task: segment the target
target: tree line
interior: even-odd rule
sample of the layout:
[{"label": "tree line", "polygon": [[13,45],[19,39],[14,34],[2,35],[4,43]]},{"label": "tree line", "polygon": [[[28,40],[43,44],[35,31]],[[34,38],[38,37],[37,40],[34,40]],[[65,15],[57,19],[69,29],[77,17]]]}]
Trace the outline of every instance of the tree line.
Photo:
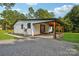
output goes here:
[{"label": "tree line", "polygon": [[[23,20],[32,19],[40,19],[47,18],[51,18],[55,17],[54,13],[52,12],[48,12],[48,10],[40,8],[41,9],[35,10],[31,7],[28,8],[28,13],[26,14],[22,14],[24,13],[19,12],[16,10],[12,10],[12,6],[13,7],[17,4],[13,3],[0,3],[0,6],[5,8],[5,10],[3,10],[0,14],[0,15],[3,19],[4,20],[0,20],[0,24],[1,24],[4,30],[11,29],[13,29],[14,24],[19,20]],[[64,31],[67,32],[79,32],[79,5],[75,5],[71,10],[71,11],[66,14],[63,18],[59,18],[62,23],[65,23],[61,25],[65,26],[64,27]]]},{"label": "tree line", "polygon": [[35,11],[32,7],[29,7],[28,9],[28,13],[26,14],[22,14],[24,13],[19,12],[16,10],[12,10],[12,7],[16,6],[15,5],[15,3],[0,3],[0,6],[5,8],[5,10],[3,10],[0,14],[0,15],[3,19],[4,20],[0,20],[0,25],[1,23],[4,30],[11,29],[13,29],[14,24],[19,20],[25,20],[30,19],[34,19],[39,18],[37,19],[46,18],[50,18],[54,17],[54,13],[52,12],[48,12],[47,10],[43,9],[41,9],[41,8]]},{"label": "tree line", "polygon": [[64,24],[65,30],[64,28],[65,32],[79,32],[79,5],[75,5],[71,10],[72,11],[68,12],[61,20],[65,23]]}]

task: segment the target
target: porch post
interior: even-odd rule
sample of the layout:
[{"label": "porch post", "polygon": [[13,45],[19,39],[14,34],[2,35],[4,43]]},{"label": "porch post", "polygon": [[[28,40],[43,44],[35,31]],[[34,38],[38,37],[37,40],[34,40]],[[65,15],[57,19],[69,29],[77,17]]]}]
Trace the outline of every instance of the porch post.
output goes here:
[{"label": "porch post", "polygon": [[56,20],[54,20],[54,39],[56,39]]},{"label": "porch post", "polygon": [[59,35],[61,31],[61,27],[59,23]]},{"label": "porch post", "polygon": [[31,24],[32,28],[32,36],[34,36],[34,27],[33,23]]}]

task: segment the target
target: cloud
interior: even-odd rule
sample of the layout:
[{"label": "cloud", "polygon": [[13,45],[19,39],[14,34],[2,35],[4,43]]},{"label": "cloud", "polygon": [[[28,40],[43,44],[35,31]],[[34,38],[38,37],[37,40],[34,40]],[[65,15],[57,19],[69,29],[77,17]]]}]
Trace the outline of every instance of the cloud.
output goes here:
[{"label": "cloud", "polygon": [[54,9],[55,12],[64,13],[62,12],[70,11],[73,7],[73,5],[64,5],[60,7]]},{"label": "cloud", "polygon": [[25,3],[30,6],[37,5],[39,3]]},{"label": "cloud", "polygon": [[72,3],[75,5],[79,5],[79,3]]},{"label": "cloud", "polygon": [[73,7],[73,5],[63,5],[63,6],[55,8],[53,11],[55,15],[60,15],[64,16],[64,14],[67,14]]},{"label": "cloud", "polygon": [[48,12],[54,12],[52,10],[48,10]]}]

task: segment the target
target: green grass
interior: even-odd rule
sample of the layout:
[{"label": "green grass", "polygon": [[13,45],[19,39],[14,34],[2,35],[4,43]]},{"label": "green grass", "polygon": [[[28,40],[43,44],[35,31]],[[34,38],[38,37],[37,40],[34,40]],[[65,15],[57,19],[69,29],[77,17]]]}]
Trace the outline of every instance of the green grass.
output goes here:
[{"label": "green grass", "polygon": [[64,33],[64,38],[62,38],[66,41],[72,42],[79,43],[79,33]]},{"label": "green grass", "polygon": [[10,36],[4,33],[7,33],[7,31],[0,31],[0,40],[10,40],[15,38],[11,36]]}]

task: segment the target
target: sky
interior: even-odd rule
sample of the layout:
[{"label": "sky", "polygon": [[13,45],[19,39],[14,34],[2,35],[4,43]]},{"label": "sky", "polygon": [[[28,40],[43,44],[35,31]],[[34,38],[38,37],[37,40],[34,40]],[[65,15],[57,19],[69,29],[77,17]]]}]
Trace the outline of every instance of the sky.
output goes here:
[{"label": "sky", "polygon": [[[36,10],[40,8],[48,10],[50,12],[54,12],[56,18],[60,17],[64,17],[73,7],[73,6],[77,4],[73,3],[16,3],[14,7],[12,7],[12,10],[16,10],[20,12],[25,14],[28,13],[28,9],[29,7],[33,7],[34,10]],[[1,13],[4,9],[5,8],[0,6],[0,11]]]}]

